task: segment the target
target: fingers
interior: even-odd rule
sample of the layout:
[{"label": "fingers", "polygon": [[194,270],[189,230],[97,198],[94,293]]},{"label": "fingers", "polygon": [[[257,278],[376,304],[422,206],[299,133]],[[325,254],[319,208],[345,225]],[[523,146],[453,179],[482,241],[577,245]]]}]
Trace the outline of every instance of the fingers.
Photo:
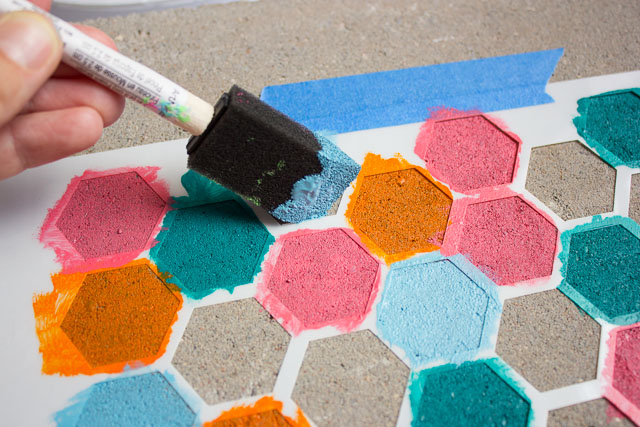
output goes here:
[{"label": "fingers", "polygon": [[104,126],[109,126],[114,123],[124,110],[125,102],[123,97],[107,89],[103,86],[87,78],[79,77],[70,79],[50,79],[34,96],[20,113],[28,113],[70,108],[78,106],[86,106],[95,109],[101,117]]},{"label": "fingers", "polygon": [[62,44],[53,26],[47,18],[32,12],[21,11],[3,14],[0,19],[0,125],[7,123],[20,110],[56,69],[62,54]]},{"label": "fingers", "polygon": [[87,107],[77,107],[60,110],[34,113],[19,116],[9,124],[0,129],[0,180],[17,174],[27,168],[37,166],[60,159],[83,150],[94,144],[101,136],[103,125],[101,117],[94,109]]}]

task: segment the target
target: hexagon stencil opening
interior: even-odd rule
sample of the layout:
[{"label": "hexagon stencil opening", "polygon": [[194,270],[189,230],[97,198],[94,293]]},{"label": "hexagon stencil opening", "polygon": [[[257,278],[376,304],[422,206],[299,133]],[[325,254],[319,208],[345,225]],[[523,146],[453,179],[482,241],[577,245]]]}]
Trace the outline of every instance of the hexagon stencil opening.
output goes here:
[{"label": "hexagon stencil opening", "polygon": [[211,405],[232,400],[271,393],[291,337],[260,305],[255,299],[250,298],[231,302],[201,307],[194,310],[171,363],[207,404]]},{"label": "hexagon stencil opening", "polygon": [[451,193],[442,185],[434,181],[426,170],[412,165],[400,158],[384,159],[377,155],[367,154],[355,187],[346,215],[354,229],[372,251],[381,256],[388,262],[404,259],[417,252],[426,252],[436,250],[442,245],[453,200]]},{"label": "hexagon stencil opening", "polygon": [[606,163],[594,153],[577,141],[532,148],[525,187],[534,195],[564,220],[569,220],[613,211],[616,174],[616,170]]},{"label": "hexagon stencil opening", "polygon": [[578,100],[578,116],[573,119],[578,132],[590,146],[594,147],[605,160],[615,167],[622,165],[633,167],[640,167],[640,89],[636,88],[609,92]]},{"label": "hexagon stencil opening", "polygon": [[[88,391],[88,396],[79,395],[78,400],[86,399],[79,410],[73,406],[56,414],[55,419],[58,425],[91,426],[137,426],[168,425],[179,427],[192,427],[197,419],[194,412],[162,374],[155,372],[150,374],[114,379],[94,384]],[[79,415],[74,413],[74,409],[80,411]]]},{"label": "hexagon stencil opening", "polygon": [[39,236],[42,243],[56,252],[57,259],[62,265],[66,273],[121,266],[134,259],[142,252],[150,248],[156,242],[152,239],[160,230],[160,222],[168,207],[167,203],[170,199],[167,184],[157,178],[158,167],[138,167],[117,169],[99,172],[87,171],[81,176],[74,177],[69,184],[64,195],[49,212],[44,222]]},{"label": "hexagon stencil opening", "polygon": [[377,309],[377,325],[382,337],[403,350],[414,368],[439,360],[459,362],[471,359],[481,350],[491,348],[491,336],[496,329],[501,307],[497,293],[497,287],[460,255],[449,258],[431,255],[427,255],[393,264],[387,277],[381,301]]},{"label": "hexagon stencil opening", "polygon": [[347,229],[334,228],[320,231],[303,230],[281,236],[277,241],[267,262],[264,278],[259,286],[257,297],[266,308],[277,318],[281,319],[285,328],[295,334],[305,329],[314,329],[329,325],[348,331],[359,324],[370,310],[376,295],[380,277],[380,264],[361,244],[355,233]]},{"label": "hexagon stencil opening", "polygon": [[424,124],[417,139],[415,152],[425,161],[426,167],[436,178],[449,185],[453,190],[464,193],[470,193],[483,188],[512,183],[517,163],[517,157],[520,147],[520,142],[514,134],[505,131],[485,116],[480,114],[470,115],[466,113],[447,110],[434,113]]},{"label": "hexagon stencil opening", "polygon": [[201,298],[219,289],[233,290],[236,286],[251,283],[255,274],[260,270],[260,264],[273,238],[264,226],[247,207],[234,199],[215,203],[182,208],[169,212],[163,225],[166,229],[159,236],[160,243],[153,248],[151,254],[161,270],[169,272],[186,295],[196,299]]},{"label": "hexagon stencil opening", "polygon": [[518,195],[499,199],[468,204],[464,213],[458,251],[464,255],[491,279],[499,285],[508,285],[523,281],[544,277],[551,275],[556,251],[557,229],[553,223]]},{"label": "hexagon stencil opening", "polygon": [[89,363],[93,367],[143,359],[156,355],[160,350],[181,302],[167,287],[163,281],[145,264],[87,274],[60,327]]},{"label": "hexagon stencil opening", "polygon": [[507,368],[496,359],[491,359],[465,363],[459,366],[447,365],[425,370],[413,374],[409,388],[413,419],[412,426],[454,425],[459,426],[489,425],[502,426],[527,426],[530,419],[530,401],[513,381],[506,374]]},{"label": "hexagon stencil opening", "polygon": [[409,370],[369,329],[310,342],[291,397],[317,426],[395,426],[409,374]]},{"label": "hexagon stencil opening", "polygon": [[605,218],[595,218],[591,223],[578,226],[563,233],[561,237],[563,249],[559,257],[563,264],[561,270],[564,279],[558,288],[592,316],[602,318],[614,324],[628,324],[640,321],[640,226],[631,219],[622,217]]},{"label": "hexagon stencil opening", "polygon": [[556,289],[505,300],[495,352],[537,389],[542,392],[591,380],[596,379],[601,326]]}]

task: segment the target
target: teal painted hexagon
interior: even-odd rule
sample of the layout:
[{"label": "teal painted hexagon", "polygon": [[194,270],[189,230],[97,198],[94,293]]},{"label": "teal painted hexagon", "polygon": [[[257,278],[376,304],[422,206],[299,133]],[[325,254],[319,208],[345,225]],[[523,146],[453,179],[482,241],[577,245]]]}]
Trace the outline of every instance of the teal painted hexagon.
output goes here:
[{"label": "teal painted hexagon", "polygon": [[151,249],[151,258],[157,265],[159,270],[170,274],[168,281],[179,286],[184,294],[195,299],[200,299],[218,289],[224,289],[230,292],[237,286],[250,283],[260,270],[261,263],[270,245],[274,242],[274,238],[240,197],[190,170],[182,178],[182,183],[190,196],[177,198],[165,218],[162,231],[158,236],[159,243]]},{"label": "teal painted hexagon", "polygon": [[461,255],[444,258],[437,252],[393,264],[387,277],[382,297],[377,309],[377,327],[382,337],[391,344],[402,348],[414,368],[436,361],[454,362],[458,363],[471,359],[480,351],[492,347],[491,336],[497,330],[501,306],[497,292],[497,286]]},{"label": "teal painted hexagon", "polygon": [[633,167],[640,167],[640,87],[609,92],[578,100],[578,115],[573,121],[579,134],[583,137],[587,144],[594,148],[603,159],[615,167],[622,165]]},{"label": "teal painted hexagon", "polygon": [[595,217],[591,223],[577,226],[561,234],[562,251],[559,256],[562,263],[561,272],[563,279],[558,288],[591,316],[603,319],[613,324],[624,325],[640,321],[640,226],[631,219],[624,217],[607,218]]},{"label": "teal painted hexagon", "polygon": [[488,359],[464,363],[460,365],[445,365],[412,373],[409,386],[409,396],[413,417],[411,425],[415,427],[438,426],[463,426],[484,425],[507,426],[525,426],[533,420],[530,401],[522,389],[510,375],[510,368],[499,359]]}]

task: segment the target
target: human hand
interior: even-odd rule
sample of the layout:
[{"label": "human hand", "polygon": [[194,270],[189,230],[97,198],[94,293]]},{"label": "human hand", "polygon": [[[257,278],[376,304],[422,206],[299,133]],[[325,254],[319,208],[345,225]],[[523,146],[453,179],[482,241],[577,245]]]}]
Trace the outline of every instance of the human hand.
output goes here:
[{"label": "human hand", "polygon": [[[0,180],[15,175],[27,168],[38,166],[73,154],[91,146],[100,138],[103,128],[115,122],[124,109],[124,98],[60,62],[62,54],[62,44],[53,26],[47,18],[32,12],[11,12],[0,16]],[[92,27],[77,25],[86,34],[115,49],[115,44],[106,34]],[[35,4],[46,10],[50,9],[51,0],[30,0]]]}]

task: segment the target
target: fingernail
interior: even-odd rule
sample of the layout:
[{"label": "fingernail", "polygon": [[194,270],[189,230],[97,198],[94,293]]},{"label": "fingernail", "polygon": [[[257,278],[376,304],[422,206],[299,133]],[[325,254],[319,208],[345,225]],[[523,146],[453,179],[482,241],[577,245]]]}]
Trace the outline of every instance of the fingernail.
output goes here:
[{"label": "fingernail", "polygon": [[14,12],[3,15],[0,19],[0,53],[21,67],[30,70],[36,70],[48,63],[56,49],[56,44],[60,43],[56,32],[52,25],[45,17],[33,12]]}]

